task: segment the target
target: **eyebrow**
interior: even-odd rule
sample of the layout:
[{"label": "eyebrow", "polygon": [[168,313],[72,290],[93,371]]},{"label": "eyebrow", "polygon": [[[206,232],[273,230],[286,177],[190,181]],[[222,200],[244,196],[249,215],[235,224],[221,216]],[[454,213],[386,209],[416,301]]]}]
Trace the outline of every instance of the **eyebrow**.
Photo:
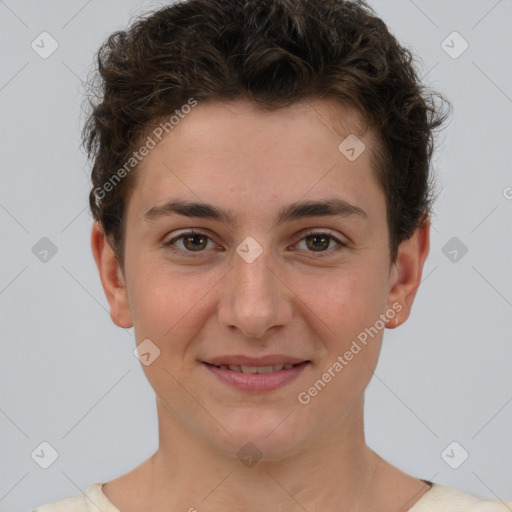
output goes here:
[{"label": "eyebrow", "polygon": [[[365,220],[369,220],[367,213],[359,207],[351,204],[344,200],[337,198],[330,198],[321,200],[301,201],[290,204],[280,209],[276,218],[275,225],[279,225],[285,222],[305,218],[324,216],[338,216],[344,218],[352,216],[358,217]],[[233,227],[236,222],[236,217],[232,212],[210,204],[201,202],[191,202],[171,199],[162,205],[154,206],[144,214],[144,219],[151,220],[177,214],[182,216],[216,220]]]}]

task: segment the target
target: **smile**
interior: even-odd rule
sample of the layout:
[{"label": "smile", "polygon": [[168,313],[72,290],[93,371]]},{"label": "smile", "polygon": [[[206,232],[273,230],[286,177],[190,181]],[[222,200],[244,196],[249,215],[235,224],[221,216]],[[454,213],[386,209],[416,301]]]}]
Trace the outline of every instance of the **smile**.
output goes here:
[{"label": "smile", "polygon": [[297,365],[291,364],[279,364],[281,365],[261,366],[254,366],[232,365],[212,365],[218,368],[224,370],[228,370],[248,374],[263,374],[276,372],[284,369],[286,370],[292,368]]},{"label": "smile", "polygon": [[299,377],[299,376],[311,362],[309,360],[296,363],[288,363],[259,366],[228,364],[216,364],[203,362],[204,367],[209,371],[218,382],[233,389],[247,393],[259,393],[275,391],[286,386]]}]

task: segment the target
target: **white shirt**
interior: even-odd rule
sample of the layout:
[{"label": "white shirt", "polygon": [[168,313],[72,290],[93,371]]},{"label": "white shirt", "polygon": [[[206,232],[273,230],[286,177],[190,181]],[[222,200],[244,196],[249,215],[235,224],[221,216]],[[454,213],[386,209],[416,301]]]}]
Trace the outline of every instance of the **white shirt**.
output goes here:
[{"label": "white shirt", "polygon": [[[420,498],[420,499],[408,512],[512,512],[512,501],[503,502],[498,500],[481,499],[456,489],[433,482],[432,488]],[[31,512],[99,512],[122,512],[113,505],[102,492],[102,483],[92,483],[84,494],[55,501],[37,508]]]}]

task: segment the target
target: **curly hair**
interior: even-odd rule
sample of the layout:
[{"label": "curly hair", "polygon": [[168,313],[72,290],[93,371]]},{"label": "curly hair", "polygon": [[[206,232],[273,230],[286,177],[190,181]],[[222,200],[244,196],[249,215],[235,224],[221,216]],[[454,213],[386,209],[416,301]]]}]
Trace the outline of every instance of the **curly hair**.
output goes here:
[{"label": "curly hair", "polygon": [[135,173],[125,172],[113,182],[115,175],[129,160],[152,124],[194,100],[226,101],[240,99],[249,100],[262,109],[283,108],[308,97],[334,98],[357,107],[367,125],[374,129],[379,143],[371,164],[385,195],[391,262],[395,261],[400,243],[408,238],[429,218],[434,197],[431,161],[434,145],[434,133],[448,116],[452,104],[439,93],[427,90],[414,67],[412,53],[399,44],[385,24],[363,0],[183,0],[137,18],[127,30],[113,32],[97,52],[97,70],[88,99],[91,110],[83,130],[83,144],[93,164],[91,173],[92,185],[89,202],[94,220],[100,221],[123,269],[126,207],[134,185]]}]

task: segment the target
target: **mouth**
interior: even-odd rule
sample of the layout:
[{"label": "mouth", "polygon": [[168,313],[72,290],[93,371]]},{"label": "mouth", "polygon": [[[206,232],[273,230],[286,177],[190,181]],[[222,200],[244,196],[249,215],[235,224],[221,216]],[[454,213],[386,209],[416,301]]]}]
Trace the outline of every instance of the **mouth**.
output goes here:
[{"label": "mouth", "polygon": [[235,365],[229,364],[231,365],[224,364],[216,365],[209,363],[204,363],[217,368],[222,370],[226,370],[240,373],[249,374],[265,374],[277,372],[283,370],[288,370],[298,366],[310,362],[308,361],[302,361],[304,362],[293,364],[289,363],[273,365],[261,366]]},{"label": "mouth", "polygon": [[239,391],[250,393],[258,393],[274,391],[279,389],[294,381],[312,361],[280,356],[261,358],[233,357],[219,358],[209,361],[202,361],[205,367],[215,376],[217,381]]}]

